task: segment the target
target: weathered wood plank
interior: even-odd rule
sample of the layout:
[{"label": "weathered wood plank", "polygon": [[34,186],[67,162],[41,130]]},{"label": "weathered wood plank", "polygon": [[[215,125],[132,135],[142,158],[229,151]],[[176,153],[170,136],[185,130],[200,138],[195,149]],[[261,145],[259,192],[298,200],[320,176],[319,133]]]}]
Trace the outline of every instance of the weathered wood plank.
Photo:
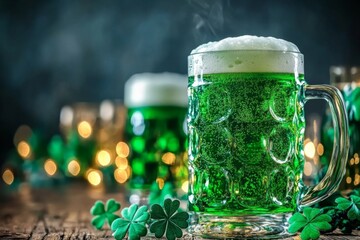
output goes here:
[{"label": "weathered wood plank", "polygon": [[[102,240],[109,239],[114,239],[108,226],[103,230],[96,230],[90,225],[91,217],[89,210],[93,203],[98,199],[104,201],[110,198],[114,198],[121,203],[123,207],[128,206],[125,200],[125,194],[119,193],[106,194],[101,191],[88,188],[83,185],[75,185],[66,186],[58,189],[33,189],[25,188],[17,194],[11,196],[0,204],[0,239],[8,239],[61,240],[87,240],[98,239]],[[353,236],[345,236],[338,232],[333,233],[329,235],[324,235],[319,239],[326,240],[351,240],[360,239],[360,231],[355,231]],[[200,238],[194,238],[188,234],[185,234],[182,239],[202,239]],[[151,236],[147,236],[142,239],[156,239]],[[287,238],[299,240],[299,237]]]}]

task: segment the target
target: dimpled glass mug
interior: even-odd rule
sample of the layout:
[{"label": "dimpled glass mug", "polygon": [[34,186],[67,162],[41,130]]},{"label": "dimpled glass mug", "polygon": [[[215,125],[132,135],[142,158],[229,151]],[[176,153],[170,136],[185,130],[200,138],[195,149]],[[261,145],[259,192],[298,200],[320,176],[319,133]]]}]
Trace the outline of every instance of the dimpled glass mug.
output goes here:
[{"label": "dimpled glass mug", "polygon": [[[308,85],[304,79],[304,65],[303,56],[294,44],[280,39],[250,36],[242,36],[202,45],[193,51],[188,59],[188,93],[189,103],[188,116],[189,138],[189,182],[188,205],[191,217],[189,230],[192,235],[213,238],[275,238],[289,235],[287,231],[287,220],[297,208],[313,204],[325,198],[336,190],[344,173],[348,149],[347,118],[343,101],[337,89],[327,85]],[[302,183],[302,173],[304,160],[303,145],[305,123],[304,110],[304,102],[311,99],[325,99],[331,107],[335,124],[334,133],[336,142],[328,172],[319,185],[308,187]]]}]

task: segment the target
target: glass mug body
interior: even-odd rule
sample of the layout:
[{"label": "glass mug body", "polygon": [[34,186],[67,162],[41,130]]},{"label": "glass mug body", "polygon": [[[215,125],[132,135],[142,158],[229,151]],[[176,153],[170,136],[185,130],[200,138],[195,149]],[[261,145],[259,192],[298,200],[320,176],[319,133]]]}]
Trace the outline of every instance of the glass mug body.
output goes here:
[{"label": "glass mug body", "polygon": [[176,73],[165,72],[163,73],[141,73],[135,74],[129,78],[125,85],[124,103],[128,110],[126,122],[125,136],[130,148],[129,161],[131,168],[131,176],[129,180],[130,202],[135,203],[142,203],[146,204],[161,203],[165,197],[182,197],[187,194],[181,187],[187,183],[188,176],[187,171],[187,127],[186,123],[187,101],[186,90],[187,92],[187,80],[185,75],[181,75]]},{"label": "glass mug body", "polygon": [[[210,237],[256,237],[269,238],[287,235],[287,220],[300,204],[307,194],[313,190],[305,187],[301,181],[304,160],[303,145],[305,123],[304,104],[311,94],[306,95],[306,85],[303,68],[303,54],[296,52],[291,52],[256,50],[226,51],[198,53],[189,56],[189,70],[188,91],[189,105],[188,116],[189,138],[189,182],[188,205],[191,216],[190,233]],[[318,192],[310,198],[319,198],[323,193]]]},{"label": "glass mug body", "polygon": [[126,128],[126,137],[132,151],[131,157],[132,175],[130,182],[131,189],[150,190],[152,184],[156,183],[161,189],[165,182],[170,182],[175,189],[180,189],[183,182],[187,180],[187,158],[183,158],[186,151],[186,129],[184,124],[184,120],[186,116],[187,108],[176,106],[147,106],[143,107],[132,107],[128,108],[128,114]]}]

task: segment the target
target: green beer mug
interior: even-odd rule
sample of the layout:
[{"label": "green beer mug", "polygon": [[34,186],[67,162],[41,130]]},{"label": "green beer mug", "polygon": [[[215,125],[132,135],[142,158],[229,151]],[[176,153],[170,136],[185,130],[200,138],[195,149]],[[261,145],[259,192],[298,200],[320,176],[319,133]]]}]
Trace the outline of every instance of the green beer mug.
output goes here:
[{"label": "green beer mug", "polygon": [[[213,238],[244,237],[264,239],[287,236],[287,220],[296,209],[313,204],[331,195],[337,188],[344,174],[349,143],[347,117],[342,98],[337,89],[327,85],[308,85],[304,79],[304,65],[303,56],[294,44],[280,39],[249,36],[236,37],[202,45],[192,51],[188,59],[188,95],[189,103],[188,116],[189,140],[189,181],[188,204],[191,217],[189,230],[193,235]],[[324,99],[329,103],[334,119],[334,133],[336,141],[331,162],[327,173],[318,185],[309,187],[303,184],[302,175],[304,160],[303,144],[305,124],[304,105],[310,99]]]},{"label": "green beer mug", "polygon": [[131,177],[129,182],[131,193],[130,202],[135,203],[141,202],[148,203],[161,202],[162,194],[166,196],[181,196],[186,194],[182,190],[182,185],[187,182],[188,177],[187,172],[187,158],[186,151],[187,127],[186,123],[187,101],[186,91],[187,87],[187,81],[186,76],[175,73],[163,72],[165,73],[141,73],[131,76],[125,85],[125,93],[124,101],[127,108],[127,116],[125,132],[127,142],[129,143],[130,151],[129,157],[131,169]]}]

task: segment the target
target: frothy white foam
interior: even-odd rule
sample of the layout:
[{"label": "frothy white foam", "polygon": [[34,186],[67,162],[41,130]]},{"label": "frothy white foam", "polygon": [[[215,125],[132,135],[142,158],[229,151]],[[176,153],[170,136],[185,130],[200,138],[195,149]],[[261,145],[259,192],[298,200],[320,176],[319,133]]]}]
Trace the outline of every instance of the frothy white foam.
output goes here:
[{"label": "frothy white foam", "polygon": [[220,41],[216,42],[211,42],[201,45],[192,51],[191,54],[203,52],[215,51],[236,50],[263,50],[284,51],[299,52],[298,47],[294,44],[285,40],[272,37],[262,37],[247,35],[243,35],[245,36],[233,37],[225,38]]},{"label": "frothy white foam", "polygon": [[125,91],[124,102],[127,107],[159,106],[176,106],[187,107],[187,76],[175,73],[163,72],[165,73],[144,73],[136,74],[129,78],[125,85]]},{"label": "frothy white foam", "polygon": [[271,37],[262,37],[246,35],[232,38],[226,38],[217,42],[211,42],[201,45],[192,51],[189,57],[189,76],[200,74],[229,72],[274,72],[297,73],[303,74],[303,57],[298,48],[295,44],[284,40]]}]

